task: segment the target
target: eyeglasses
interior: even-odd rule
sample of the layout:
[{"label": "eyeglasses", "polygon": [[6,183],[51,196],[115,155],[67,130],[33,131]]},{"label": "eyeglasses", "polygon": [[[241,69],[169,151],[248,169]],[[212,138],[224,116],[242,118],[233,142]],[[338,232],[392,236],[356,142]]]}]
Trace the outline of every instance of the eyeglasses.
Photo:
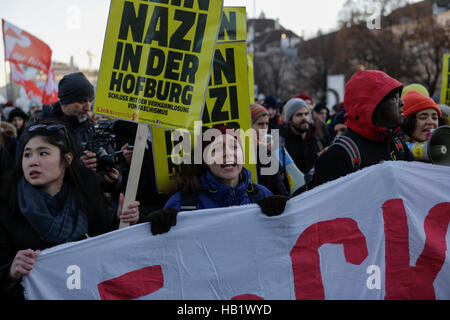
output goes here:
[{"label": "eyeglasses", "polygon": [[61,124],[37,124],[32,126],[31,125],[28,129],[28,132],[33,132],[40,129],[43,129],[50,132],[58,132],[59,130],[63,130],[65,137],[67,143],[70,148],[71,144],[68,135],[67,130],[65,126]]}]

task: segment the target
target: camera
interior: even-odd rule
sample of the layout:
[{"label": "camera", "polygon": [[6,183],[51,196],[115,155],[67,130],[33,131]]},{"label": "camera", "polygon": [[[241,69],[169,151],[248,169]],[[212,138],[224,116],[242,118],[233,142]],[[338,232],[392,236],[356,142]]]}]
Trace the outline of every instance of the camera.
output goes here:
[{"label": "camera", "polygon": [[97,124],[94,127],[94,133],[91,141],[81,143],[82,150],[88,150],[96,154],[97,162],[97,172],[105,171],[107,167],[115,167],[116,161],[114,152],[115,148],[115,135],[113,132],[113,122],[110,120],[98,120]]}]

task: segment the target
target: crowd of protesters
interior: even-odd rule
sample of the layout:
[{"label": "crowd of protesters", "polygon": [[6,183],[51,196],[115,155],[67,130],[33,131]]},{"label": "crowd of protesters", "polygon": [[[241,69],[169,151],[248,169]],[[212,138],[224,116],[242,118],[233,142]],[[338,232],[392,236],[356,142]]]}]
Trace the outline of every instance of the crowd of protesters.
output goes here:
[{"label": "crowd of protesters", "polygon": [[[418,85],[408,87],[381,71],[367,70],[355,73],[346,84],[344,100],[330,109],[322,102],[315,104],[310,94],[300,93],[282,101],[273,94],[267,94],[263,100],[253,101],[249,106],[255,137],[256,155],[261,148],[281,162],[279,169],[266,175],[263,170],[268,166],[257,158],[256,169],[258,183],[254,183],[250,171],[243,166],[243,150],[240,135],[233,128],[222,125],[211,128],[217,132],[214,139],[202,141],[202,153],[210,156],[201,163],[181,164],[173,181],[173,192],[164,195],[157,191],[155,172],[152,135],[148,136],[135,200],[124,209],[124,195],[132,157],[137,124],[122,120],[110,120],[115,141],[111,153],[117,157],[113,163],[100,164],[98,152],[91,150],[88,143],[94,139],[96,118],[92,111],[94,88],[81,72],[66,75],[59,83],[58,101],[52,105],[41,105],[32,100],[28,113],[8,102],[1,109],[0,160],[0,296],[23,299],[20,279],[32,270],[37,251],[62,243],[80,240],[116,229],[120,222],[131,224],[151,222],[151,234],[167,233],[176,223],[177,213],[182,211],[224,207],[255,203],[266,216],[282,215],[287,200],[291,197],[358,170],[386,161],[415,161],[414,157],[407,145],[408,141],[426,142],[433,130],[442,125],[448,125],[448,114]],[[295,182],[283,162],[287,154],[291,157],[297,171],[303,179],[297,192],[292,192]]]}]

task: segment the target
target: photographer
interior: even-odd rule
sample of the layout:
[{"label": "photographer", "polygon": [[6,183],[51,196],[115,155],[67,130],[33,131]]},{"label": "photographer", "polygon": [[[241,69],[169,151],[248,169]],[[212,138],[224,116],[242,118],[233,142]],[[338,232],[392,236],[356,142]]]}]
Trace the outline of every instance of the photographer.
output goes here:
[{"label": "photographer", "polygon": [[[81,147],[94,140],[95,128],[88,113],[91,109],[93,99],[95,94],[93,85],[90,82],[81,72],[77,72],[66,75],[59,81],[58,88],[58,94],[59,100],[52,105],[44,105],[42,110],[37,111],[29,122],[28,127],[39,121],[54,119],[62,122],[73,137],[79,149],[84,150],[79,159],[85,167],[95,172],[99,173],[97,177],[103,188],[110,191],[120,185],[121,179],[119,171],[112,167],[105,168],[105,172],[99,172],[97,154],[91,150]],[[21,140],[17,149],[19,150],[22,143]],[[18,156],[16,151],[16,161]]]}]

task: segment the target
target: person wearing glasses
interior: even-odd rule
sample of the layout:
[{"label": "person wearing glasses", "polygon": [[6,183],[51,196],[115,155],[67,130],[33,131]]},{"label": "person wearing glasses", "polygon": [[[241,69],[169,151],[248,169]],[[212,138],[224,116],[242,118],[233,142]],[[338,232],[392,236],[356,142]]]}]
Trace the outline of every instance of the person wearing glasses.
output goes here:
[{"label": "person wearing glasses", "polygon": [[123,208],[124,197],[121,193],[117,212],[110,212],[100,186],[97,183],[94,172],[81,165],[73,140],[63,124],[52,121],[38,123],[28,128],[24,135],[23,146],[20,151],[21,162],[11,171],[0,188],[0,296],[10,299],[23,299],[23,289],[20,284],[21,278],[29,274],[36,260],[36,255],[40,250],[68,242],[81,240],[117,229],[119,222],[134,224],[139,220],[139,201],[132,202],[127,208]]}]

